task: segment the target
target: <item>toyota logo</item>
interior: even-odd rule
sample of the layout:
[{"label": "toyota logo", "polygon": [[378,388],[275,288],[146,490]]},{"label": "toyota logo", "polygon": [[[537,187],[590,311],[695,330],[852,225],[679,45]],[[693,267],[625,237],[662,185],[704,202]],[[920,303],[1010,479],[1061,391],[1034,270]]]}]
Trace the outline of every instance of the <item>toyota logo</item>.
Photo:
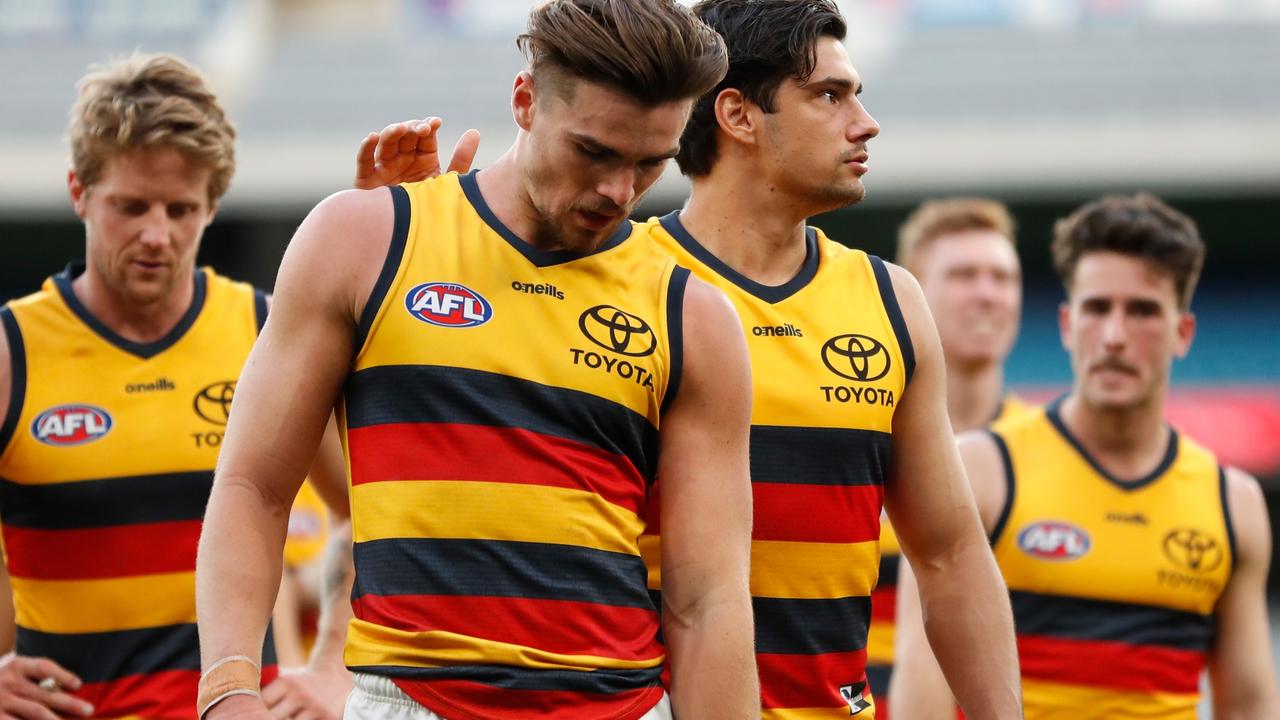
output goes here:
[{"label": "toyota logo", "polygon": [[229,414],[236,384],[235,382],[225,381],[212,384],[200,390],[194,398],[193,405],[195,412],[203,419],[213,424],[225,426],[228,422]]},{"label": "toyota logo", "polygon": [[647,322],[641,318],[609,305],[599,305],[590,308],[581,314],[579,321],[579,326],[583,334],[595,344],[607,350],[630,357],[642,357],[654,353],[658,340]]},{"label": "toyota logo", "polygon": [[869,382],[881,379],[889,372],[891,365],[890,355],[886,347],[879,341],[869,336],[858,334],[844,334],[829,339],[822,348],[822,359],[827,368],[837,375],[852,380],[863,382]]},{"label": "toyota logo", "polygon": [[1176,565],[1197,572],[1209,572],[1217,568],[1224,560],[1223,548],[1215,539],[1194,529],[1184,528],[1175,530],[1164,536],[1163,549],[1166,557]]}]

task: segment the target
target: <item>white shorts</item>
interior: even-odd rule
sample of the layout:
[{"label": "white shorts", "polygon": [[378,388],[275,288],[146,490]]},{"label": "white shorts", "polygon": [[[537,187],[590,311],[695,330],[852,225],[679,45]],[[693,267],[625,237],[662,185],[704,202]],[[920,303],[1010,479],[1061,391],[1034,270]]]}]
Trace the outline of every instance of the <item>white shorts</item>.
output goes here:
[{"label": "white shorts", "polygon": [[[344,720],[446,720],[440,716],[421,705],[407,695],[388,678],[367,673],[353,673],[355,688],[348,698],[343,716]],[[659,703],[639,720],[673,720],[669,697],[665,693]]]}]

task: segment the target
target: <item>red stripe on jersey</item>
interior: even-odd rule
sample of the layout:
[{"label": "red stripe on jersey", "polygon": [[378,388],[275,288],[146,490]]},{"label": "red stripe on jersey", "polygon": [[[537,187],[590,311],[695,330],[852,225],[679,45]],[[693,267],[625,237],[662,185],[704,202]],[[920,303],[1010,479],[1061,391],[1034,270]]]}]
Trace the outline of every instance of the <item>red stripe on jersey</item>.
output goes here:
[{"label": "red stripe on jersey", "polygon": [[609,695],[564,691],[501,688],[467,680],[443,680],[421,681],[392,678],[393,682],[411,698],[434,712],[452,720],[487,720],[492,717],[492,708],[505,708],[502,717],[508,720],[596,720],[603,717],[619,720],[637,720],[653,708],[661,699],[664,689],[656,686],[627,691]]},{"label": "red stripe on jersey", "polygon": [[195,703],[200,675],[199,670],[171,670],[142,675],[133,675],[106,682],[86,683],[74,695],[93,704],[95,717],[119,717],[129,715],[138,715],[151,718],[192,718],[195,713]]},{"label": "red stripe on jersey", "polygon": [[830,707],[849,708],[841,694],[840,687],[865,682],[866,650],[859,651],[809,655],[756,653],[762,693],[762,704],[765,709]]},{"label": "red stripe on jersey", "polygon": [[1138,692],[1160,692],[1189,694],[1198,692],[1199,678],[1205,662],[1204,652],[1149,645],[1140,645],[1109,641],[1085,641],[1038,635],[1018,635],[1017,639],[1022,674],[1025,678]]},{"label": "red stripe on jersey", "polygon": [[[882,486],[813,485],[785,483],[753,483],[753,540],[777,541],[845,543],[870,542],[878,539],[883,492]],[[660,534],[659,512],[660,488],[659,482],[651,490],[646,518],[648,525],[645,534]]]},{"label": "red stripe on jersey", "polygon": [[[386,627],[410,631],[446,631],[481,639],[520,645],[554,653],[594,655],[628,661],[654,659],[663,656],[663,649],[657,641],[658,613],[650,609],[610,606],[593,603],[509,597],[455,596],[383,596],[365,595],[352,602],[357,618]],[[548,634],[547,627],[556,629]]]},{"label": "red stripe on jersey", "polygon": [[79,580],[102,579],[163,573],[188,572],[195,570],[196,551],[201,528],[201,520],[189,520],[79,529],[41,530],[4,526],[3,535],[11,576],[38,580]]},{"label": "red stripe on jersey", "polygon": [[753,483],[753,539],[769,541],[852,543],[875,541],[879,538],[879,528],[883,497],[883,487],[878,485],[817,485],[786,483]]},{"label": "red stripe on jersey", "polygon": [[871,617],[873,622],[896,622],[896,586],[879,586],[871,593]]},{"label": "red stripe on jersey", "polygon": [[349,429],[352,484],[397,480],[429,480],[438,479],[531,484],[595,492],[607,501],[638,514],[644,501],[645,480],[627,458],[569,440],[518,429],[462,424],[430,423],[401,423]]}]

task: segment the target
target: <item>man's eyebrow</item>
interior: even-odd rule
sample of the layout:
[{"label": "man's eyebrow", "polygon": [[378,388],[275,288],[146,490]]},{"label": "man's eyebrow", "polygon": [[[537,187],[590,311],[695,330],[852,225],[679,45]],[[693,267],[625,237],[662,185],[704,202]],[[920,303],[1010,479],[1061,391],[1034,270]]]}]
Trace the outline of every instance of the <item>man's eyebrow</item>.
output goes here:
[{"label": "man's eyebrow", "polygon": [[861,94],[863,87],[860,82],[856,87],[852,80],[845,78],[830,76],[819,80],[812,80],[804,85],[808,88],[827,89],[833,89],[842,91],[847,93],[851,91],[856,95]]},{"label": "man's eyebrow", "polygon": [[[623,153],[586,134],[570,131],[568,133],[571,140],[578,143],[593,152],[609,158],[623,158]],[[663,153],[651,157],[643,158],[641,162],[662,162],[676,157],[680,151],[678,146]]]}]

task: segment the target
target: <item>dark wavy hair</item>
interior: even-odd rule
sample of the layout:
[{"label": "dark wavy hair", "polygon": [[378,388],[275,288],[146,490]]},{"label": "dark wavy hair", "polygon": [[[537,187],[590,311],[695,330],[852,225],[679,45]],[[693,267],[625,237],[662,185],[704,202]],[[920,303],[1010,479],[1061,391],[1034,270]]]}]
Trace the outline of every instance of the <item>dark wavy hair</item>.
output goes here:
[{"label": "dark wavy hair", "polygon": [[768,114],[776,111],[775,99],[778,88],[788,77],[806,82],[816,65],[816,44],[819,38],[828,36],[842,41],[848,30],[845,21],[833,0],[704,0],[693,7],[694,14],[724,38],[728,49],[728,71],[723,79],[697,101],[682,137],[677,163],[684,174],[693,177],[709,174],[717,155],[717,122],[714,109],[717,96],[723,89],[734,88]]},{"label": "dark wavy hair", "polygon": [[1181,309],[1188,309],[1204,263],[1206,248],[1194,221],[1151,194],[1141,193],[1131,196],[1107,196],[1084,205],[1055,224],[1052,252],[1055,269],[1069,292],[1079,259],[1090,252],[1109,251],[1143,259],[1173,279]]}]

